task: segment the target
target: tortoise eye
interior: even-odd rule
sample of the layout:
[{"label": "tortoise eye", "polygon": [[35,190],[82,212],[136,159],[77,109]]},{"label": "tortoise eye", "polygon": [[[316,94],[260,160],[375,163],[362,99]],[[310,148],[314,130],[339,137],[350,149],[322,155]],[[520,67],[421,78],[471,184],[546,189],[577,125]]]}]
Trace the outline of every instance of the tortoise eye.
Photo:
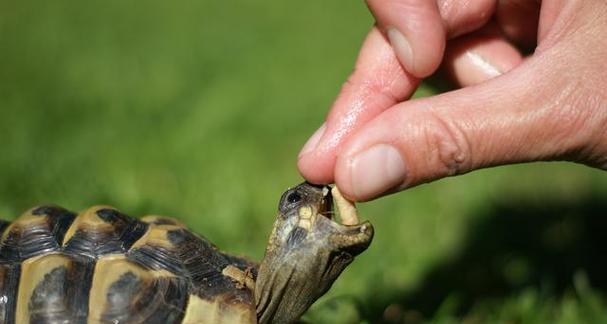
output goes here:
[{"label": "tortoise eye", "polygon": [[295,192],[291,192],[287,197],[287,202],[291,204],[296,203],[300,201],[301,201],[301,196],[298,192],[294,191]]}]

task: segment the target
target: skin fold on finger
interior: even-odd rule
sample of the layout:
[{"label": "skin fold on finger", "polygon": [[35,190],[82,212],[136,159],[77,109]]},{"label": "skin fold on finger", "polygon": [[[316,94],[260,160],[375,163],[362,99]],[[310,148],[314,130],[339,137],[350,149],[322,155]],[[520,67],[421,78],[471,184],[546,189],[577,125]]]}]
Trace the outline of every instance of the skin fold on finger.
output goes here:
[{"label": "skin fold on finger", "polygon": [[468,35],[457,38],[449,42],[445,54],[445,58],[442,69],[455,83],[462,87],[470,86],[486,81],[509,71],[513,68],[521,63],[523,59],[519,51],[505,39],[496,25],[491,23],[480,30]]},{"label": "skin fold on finger", "polygon": [[361,49],[354,71],[342,88],[336,100],[330,110],[324,125],[304,146],[298,157],[298,167],[301,174],[309,181],[316,183],[332,183],[334,179],[333,171],[338,148],[360,127],[386,109],[410,97],[419,84],[419,80],[404,71],[397,59],[389,43],[377,28],[373,28],[367,37]]},{"label": "skin fold on finger", "polygon": [[538,25],[538,43],[541,43],[545,38],[549,31],[567,3],[572,1],[570,0],[552,0],[550,1],[543,1],[541,5],[540,15]]},{"label": "skin fold on finger", "polygon": [[576,19],[581,11],[588,10],[600,13],[605,6],[605,2],[576,0],[569,0],[565,1],[555,0],[553,1],[544,1],[540,13],[540,25],[538,28],[538,37],[541,37],[541,42],[538,42],[538,46],[535,53],[541,52],[559,43],[565,37],[569,36],[569,34],[577,30],[571,27],[577,25]]},{"label": "skin fold on finger", "polygon": [[417,77],[426,77],[433,73],[439,65],[442,58],[445,42],[445,30],[436,2],[432,0],[367,0],[368,7],[376,19],[378,25],[389,40],[400,62],[408,72]]}]

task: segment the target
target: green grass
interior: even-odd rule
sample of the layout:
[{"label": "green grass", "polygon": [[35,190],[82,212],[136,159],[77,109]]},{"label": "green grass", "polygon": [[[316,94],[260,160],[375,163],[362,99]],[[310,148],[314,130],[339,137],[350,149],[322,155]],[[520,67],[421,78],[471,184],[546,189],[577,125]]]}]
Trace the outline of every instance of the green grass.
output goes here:
[{"label": "green grass", "polygon": [[[281,192],[301,180],[295,166],[299,148],[321,123],[334,96],[352,68],[356,52],[372,21],[363,3],[338,1],[116,1],[4,1],[0,1],[0,217],[10,219],[34,204],[52,202],[78,211],[92,204],[111,204],[134,216],[151,213],[175,216],[226,250],[261,258]],[[582,166],[564,163],[542,163],[485,170],[423,186],[360,206],[363,217],[375,223],[376,237],[370,249],[351,266],[326,297],[319,301],[307,316],[308,321],[322,323],[390,322],[543,323],[603,322],[607,320],[604,294],[607,289],[604,232],[607,227],[607,173]]]}]

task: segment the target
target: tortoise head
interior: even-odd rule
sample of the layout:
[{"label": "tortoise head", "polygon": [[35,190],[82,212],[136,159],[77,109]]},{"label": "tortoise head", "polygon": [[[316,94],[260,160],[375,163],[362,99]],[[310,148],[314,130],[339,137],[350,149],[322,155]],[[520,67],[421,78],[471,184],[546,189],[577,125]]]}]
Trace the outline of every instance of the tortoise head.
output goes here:
[{"label": "tortoise head", "polygon": [[[373,227],[367,222],[358,225],[353,205],[345,200],[335,190],[332,196],[330,187],[303,183],[286,191],[281,198],[278,209],[278,215],[271,233],[264,258],[259,268],[255,290],[255,298],[259,323],[290,323],[295,321],[321,296],[327,291],[346,266],[350,264],[356,256],[368,247],[373,237]],[[336,222],[332,209],[333,203],[334,195],[344,225]]]}]

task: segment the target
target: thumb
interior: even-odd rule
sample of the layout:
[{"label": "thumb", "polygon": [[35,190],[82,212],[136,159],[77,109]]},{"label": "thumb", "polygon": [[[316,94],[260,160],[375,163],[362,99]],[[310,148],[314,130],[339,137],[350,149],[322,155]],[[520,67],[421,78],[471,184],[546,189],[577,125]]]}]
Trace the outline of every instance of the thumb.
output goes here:
[{"label": "thumb", "polygon": [[538,57],[533,57],[512,71],[485,83],[437,96],[401,103],[381,113],[349,138],[338,156],[334,170],[336,182],[343,194],[354,200],[369,200],[385,194],[448,176],[465,173],[480,168],[504,164],[538,160],[571,159],[604,166],[607,150],[606,144],[607,113],[603,104],[592,104],[598,102],[596,93],[585,91],[581,80],[587,79],[594,72],[587,68],[587,73],[580,67],[579,71],[581,76],[573,77],[566,72],[571,66],[556,68],[549,51]]}]

